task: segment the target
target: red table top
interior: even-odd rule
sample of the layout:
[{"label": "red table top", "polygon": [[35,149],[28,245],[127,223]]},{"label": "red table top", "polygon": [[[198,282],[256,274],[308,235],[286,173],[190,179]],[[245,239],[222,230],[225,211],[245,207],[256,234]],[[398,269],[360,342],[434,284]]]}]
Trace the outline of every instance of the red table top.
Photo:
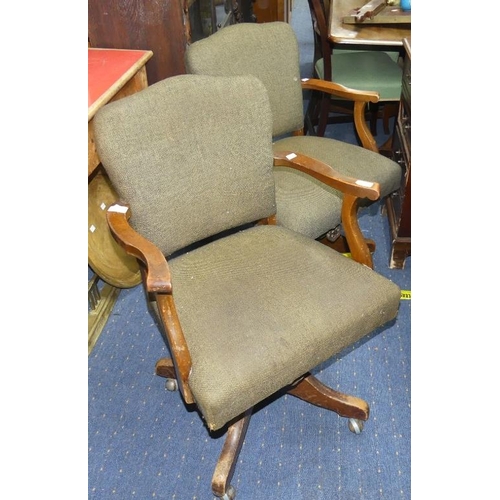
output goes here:
[{"label": "red table top", "polygon": [[92,116],[98,108],[110,100],[113,96],[146,62],[153,55],[151,51],[143,50],[132,50],[88,48],[88,96],[89,118],[92,110]]}]

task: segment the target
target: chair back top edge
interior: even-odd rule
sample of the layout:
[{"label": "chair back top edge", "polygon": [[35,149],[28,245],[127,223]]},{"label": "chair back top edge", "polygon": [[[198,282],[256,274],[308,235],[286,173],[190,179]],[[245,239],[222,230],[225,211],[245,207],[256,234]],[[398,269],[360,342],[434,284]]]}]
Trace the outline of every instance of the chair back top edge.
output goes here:
[{"label": "chair back top edge", "polygon": [[290,24],[281,22],[259,23],[241,23],[225,27],[213,34],[188,46],[185,53],[185,65],[188,73],[222,76],[229,76],[250,74],[260,79],[264,84],[269,94],[273,120],[273,136],[279,136],[293,132],[302,128],[304,122],[303,97],[300,76],[300,62],[298,40]]}]

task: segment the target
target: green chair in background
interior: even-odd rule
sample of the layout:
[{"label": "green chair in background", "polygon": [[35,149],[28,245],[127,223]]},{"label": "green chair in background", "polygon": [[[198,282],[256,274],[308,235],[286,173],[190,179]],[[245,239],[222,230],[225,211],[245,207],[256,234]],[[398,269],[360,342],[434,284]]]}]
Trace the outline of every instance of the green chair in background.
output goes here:
[{"label": "green chair in background", "polygon": [[[377,122],[379,115],[383,118],[384,132],[389,133],[389,119],[397,114],[401,92],[402,76],[402,67],[399,63],[400,52],[396,50],[387,51],[377,48],[350,45],[346,48],[340,46],[335,48],[328,37],[328,28],[327,23],[329,18],[330,0],[308,0],[313,30],[314,44],[313,64],[315,77],[360,90],[369,90],[377,92],[380,98],[378,102],[369,104],[371,131],[375,136]],[[342,122],[348,120],[352,120],[352,107],[349,102],[335,97],[331,98],[323,94],[320,98],[314,93],[309,111],[312,117],[312,122],[318,125],[314,133],[319,136],[324,136],[328,123]],[[392,145],[390,140],[380,147],[386,155]]]}]

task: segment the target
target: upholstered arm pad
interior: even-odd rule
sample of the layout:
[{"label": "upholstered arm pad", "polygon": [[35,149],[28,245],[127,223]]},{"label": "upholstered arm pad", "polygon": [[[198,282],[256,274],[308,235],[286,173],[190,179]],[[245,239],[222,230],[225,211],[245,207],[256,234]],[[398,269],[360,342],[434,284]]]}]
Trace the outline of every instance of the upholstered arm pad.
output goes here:
[{"label": "upholstered arm pad", "polygon": [[379,101],[379,93],[372,91],[362,91],[354,89],[329,81],[318,79],[305,78],[301,80],[303,90],[315,90],[323,92],[345,99],[358,102],[371,102],[375,103]]},{"label": "upholstered arm pad", "polygon": [[120,246],[124,248],[127,253],[141,260],[147,266],[147,272],[146,287],[148,292],[155,293],[171,293],[172,288],[170,271],[165,257],[155,245],[139,234],[130,226],[129,221],[131,214],[131,209],[126,205],[116,204],[109,207],[107,214],[107,221],[113,236]]},{"label": "upholstered arm pad", "polygon": [[380,187],[379,183],[366,181],[349,177],[338,172],[329,165],[306,155],[289,151],[274,152],[274,165],[294,168],[312,176],[322,182],[344,193],[360,198],[367,198],[373,201],[380,197]]}]

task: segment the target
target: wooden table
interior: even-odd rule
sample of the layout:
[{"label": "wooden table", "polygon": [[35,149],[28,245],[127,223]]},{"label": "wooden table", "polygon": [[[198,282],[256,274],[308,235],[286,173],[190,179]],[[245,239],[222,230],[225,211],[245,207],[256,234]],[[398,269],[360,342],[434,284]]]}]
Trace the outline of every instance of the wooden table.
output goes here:
[{"label": "wooden table", "polygon": [[384,25],[368,24],[347,24],[342,22],[342,18],[347,15],[351,10],[363,6],[367,0],[330,0],[329,38],[332,42],[340,44],[370,45],[383,46],[392,46],[399,47],[403,45],[403,39],[411,36],[411,25],[391,24]]},{"label": "wooden table", "polygon": [[141,282],[140,272],[136,260],[128,255],[114,240],[109,231],[106,219],[106,210],[118,198],[105,171],[100,163],[94,142],[93,117],[100,108],[108,103],[140,91],[148,86],[145,64],[153,55],[152,51],[88,48],[88,232],[88,263],[94,275],[89,281],[89,289],[88,348],[90,353],[107,320],[121,289],[135,286]]},{"label": "wooden table", "polygon": [[92,119],[98,109],[109,102],[132,94],[146,87],[147,83],[145,64],[154,54],[150,51],[88,48],[88,118],[89,134],[88,141],[89,145],[88,174],[90,176],[99,163],[93,140]]}]

